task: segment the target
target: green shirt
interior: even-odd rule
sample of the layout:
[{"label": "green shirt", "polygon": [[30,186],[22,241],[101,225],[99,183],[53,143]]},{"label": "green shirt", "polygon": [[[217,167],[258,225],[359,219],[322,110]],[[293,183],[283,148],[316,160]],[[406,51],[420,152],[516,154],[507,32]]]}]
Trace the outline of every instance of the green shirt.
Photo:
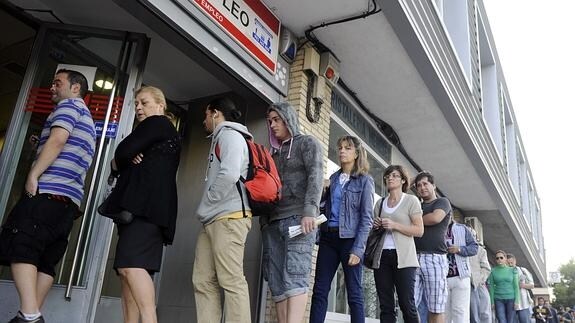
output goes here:
[{"label": "green shirt", "polygon": [[506,265],[498,265],[493,268],[488,278],[488,282],[491,302],[493,305],[495,300],[514,299],[514,303],[518,304],[520,299],[519,288],[519,282],[518,275],[515,269]]}]

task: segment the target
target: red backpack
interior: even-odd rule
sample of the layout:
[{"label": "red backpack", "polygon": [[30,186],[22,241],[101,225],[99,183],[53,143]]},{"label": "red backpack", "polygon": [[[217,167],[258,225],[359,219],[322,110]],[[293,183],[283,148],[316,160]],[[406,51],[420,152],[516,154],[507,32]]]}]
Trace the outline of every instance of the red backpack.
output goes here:
[{"label": "red backpack", "polygon": [[[244,184],[246,191],[250,208],[253,216],[268,215],[274,210],[281,197],[281,190],[282,184],[274,161],[269,151],[263,145],[256,143],[252,140],[244,137],[247,144],[249,155],[249,159],[248,170],[246,178],[241,177],[235,184],[242,200],[242,211],[245,218],[245,206],[240,186],[240,181]],[[221,162],[219,144],[216,144],[215,151],[216,156]]]}]

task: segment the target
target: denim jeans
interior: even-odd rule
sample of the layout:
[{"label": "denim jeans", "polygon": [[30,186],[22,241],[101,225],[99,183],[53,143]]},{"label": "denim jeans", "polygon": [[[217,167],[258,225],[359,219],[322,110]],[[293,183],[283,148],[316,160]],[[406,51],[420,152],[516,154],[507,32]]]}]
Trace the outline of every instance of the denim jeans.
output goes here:
[{"label": "denim jeans", "polygon": [[514,299],[495,299],[495,303],[496,315],[499,323],[513,323],[516,314],[514,307]]},{"label": "denim jeans", "polygon": [[531,323],[531,315],[529,307],[524,309],[516,311],[516,321],[514,322],[523,323]]},{"label": "denim jeans", "polygon": [[484,283],[475,288],[472,286],[471,290],[470,307],[470,322],[475,323],[492,322],[492,313],[489,292],[486,287]]},{"label": "denim jeans", "polygon": [[380,323],[396,322],[397,316],[395,309],[395,305],[394,290],[397,294],[400,308],[403,315],[403,319],[405,323],[418,323],[420,322],[415,303],[415,295],[414,291],[416,267],[397,268],[397,254],[395,250],[383,250],[379,269],[374,270],[374,275],[380,306]]},{"label": "denim jeans", "polygon": [[297,216],[293,216],[287,218],[275,221],[267,225],[262,228],[263,256],[263,275],[266,280],[272,295],[272,300],[276,303],[283,301],[289,298],[307,293],[309,288],[313,248],[316,240],[316,230],[306,235],[301,234],[293,238],[289,238],[289,227],[301,224],[301,217]]},{"label": "denim jeans", "polygon": [[420,319],[421,322],[428,322],[428,316],[427,297],[424,290],[421,294],[421,299],[419,304],[417,307],[417,309]]},{"label": "denim jeans", "polygon": [[325,319],[328,303],[328,296],[333,278],[340,263],[343,269],[349,308],[350,308],[351,323],[361,323],[365,322],[364,304],[362,281],[363,268],[362,262],[354,266],[348,266],[350,251],[354,243],[355,238],[345,239],[339,238],[339,232],[321,232],[319,247],[316,263],[315,280],[313,291],[310,315],[310,323],[323,323]]}]

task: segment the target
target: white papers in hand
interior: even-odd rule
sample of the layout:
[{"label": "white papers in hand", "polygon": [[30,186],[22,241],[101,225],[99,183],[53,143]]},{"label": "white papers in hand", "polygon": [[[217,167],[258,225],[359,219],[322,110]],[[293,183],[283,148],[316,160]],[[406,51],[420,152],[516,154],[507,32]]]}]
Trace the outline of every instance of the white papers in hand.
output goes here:
[{"label": "white papers in hand", "polygon": [[[293,226],[290,226],[289,229],[289,237],[292,238],[297,236],[301,234],[302,233],[301,226],[302,225],[297,225]],[[316,217],[315,222],[317,226],[327,221],[327,219],[324,214],[319,215],[321,216]]]}]

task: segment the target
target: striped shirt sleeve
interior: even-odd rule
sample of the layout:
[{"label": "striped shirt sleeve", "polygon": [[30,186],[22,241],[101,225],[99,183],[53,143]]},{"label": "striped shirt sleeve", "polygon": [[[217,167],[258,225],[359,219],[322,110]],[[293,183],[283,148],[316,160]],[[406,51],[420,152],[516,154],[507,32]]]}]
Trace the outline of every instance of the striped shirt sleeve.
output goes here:
[{"label": "striped shirt sleeve", "polygon": [[75,127],[82,114],[81,108],[76,106],[72,100],[71,100],[58,105],[53,111],[53,115],[52,120],[51,127],[60,127],[66,130],[71,133]]}]

